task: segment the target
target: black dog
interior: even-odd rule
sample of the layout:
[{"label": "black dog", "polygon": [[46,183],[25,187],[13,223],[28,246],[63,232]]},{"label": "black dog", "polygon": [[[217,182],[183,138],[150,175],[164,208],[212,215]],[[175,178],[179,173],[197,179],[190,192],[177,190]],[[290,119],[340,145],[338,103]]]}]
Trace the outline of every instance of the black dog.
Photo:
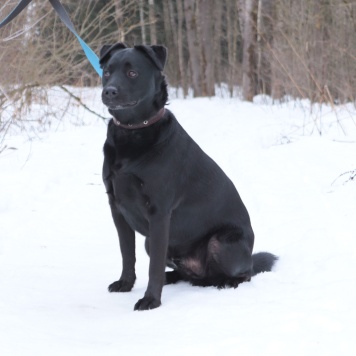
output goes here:
[{"label": "black dog", "polygon": [[[129,49],[122,43],[102,47],[100,63],[103,69],[103,86],[102,99],[113,118],[109,124],[104,150],[103,178],[107,192],[114,222],[118,232],[123,263],[121,278],[109,286],[109,292],[126,292],[131,290],[135,282],[135,230],[146,237],[145,247],[150,258],[148,287],[143,298],[136,303],[135,310],[146,310],[160,306],[163,285],[184,280],[200,286],[235,287],[257,273],[271,270],[276,257],[268,253],[252,254],[254,236],[248,213],[234,185],[214,161],[206,155],[184,130],[170,111],[164,108],[168,97],[166,80],[162,72],[167,56],[165,47],[140,45]],[[166,265],[174,269],[165,273]]]}]

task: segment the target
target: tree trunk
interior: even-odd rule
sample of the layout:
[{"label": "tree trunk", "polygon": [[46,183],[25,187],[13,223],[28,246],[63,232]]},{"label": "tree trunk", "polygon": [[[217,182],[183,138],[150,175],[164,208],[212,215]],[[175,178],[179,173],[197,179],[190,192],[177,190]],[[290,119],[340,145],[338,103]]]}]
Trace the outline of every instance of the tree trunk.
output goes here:
[{"label": "tree trunk", "polygon": [[156,24],[155,11],[155,7],[154,0],[149,0],[149,12],[150,30],[150,43],[153,44],[157,44]]},{"label": "tree trunk", "polygon": [[184,20],[183,15],[183,0],[177,0],[177,5],[178,25],[177,32],[178,58],[179,64],[180,80],[181,86],[183,89],[184,96],[187,96],[188,92],[185,67],[184,63],[183,42],[183,24]]},{"label": "tree trunk", "polygon": [[201,85],[201,70],[199,54],[199,45],[198,40],[196,14],[196,0],[184,0],[184,9],[186,24],[187,40],[188,44],[190,67],[191,79],[191,83],[193,87],[194,97],[202,96],[203,93]]},{"label": "tree trunk", "polygon": [[213,25],[211,21],[213,12],[213,7],[212,0],[200,0],[199,3],[199,19],[198,17],[200,40],[201,66],[202,77],[201,78],[202,96],[215,96],[214,70],[214,57],[212,41],[213,37],[213,30],[212,32]]},{"label": "tree trunk", "polygon": [[242,91],[243,99],[248,101],[252,101],[257,92],[257,20],[258,4],[258,0],[246,0],[245,5],[243,31],[243,39],[244,43],[243,48],[243,80]]},{"label": "tree trunk", "polygon": [[146,33],[144,17],[144,2],[145,1],[141,0],[139,2],[139,10],[140,20],[141,34],[142,44],[146,45]]},{"label": "tree trunk", "polygon": [[274,0],[259,0],[259,10],[258,27],[259,49],[258,72],[259,92],[269,95],[271,95],[271,86],[272,88],[271,79],[272,74],[271,65],[271,54],[273,43],[273,33],[274,11]]},{"label": "tree trunk", "polygon": [[227,42],[228,52],[228,76],[227,81],[229,90],[231,97],[233,94],[233,90],[236,83],[235,76],[236,78],[237,56],[237,44],[239,31],[238,30],[238,26],[239,22],[236,17],[236,12],[235,3],[228,0],[226,5],[227,33],[227,38],[228,44]]},{"label": "tree trunk", "polygon": [[116,22],[118,29],[119,35],[119,39],[117,39],[121,42],[125,42],[125,31],[124,26],[122,22],[123,22],[122,2],[122,0],[115,0],[115,14]]},{"label": "tree trunk", "polygon": [[222,64],[222,56],[220,47],[222,35],[222,8],[223,2],[218,1],[214,3],[214,14],[212,18],[214,22],[213,41],[212,45],[214,56],[214,80],[215,84],[219,84],[223,81],[223,77],[221,72]]}]

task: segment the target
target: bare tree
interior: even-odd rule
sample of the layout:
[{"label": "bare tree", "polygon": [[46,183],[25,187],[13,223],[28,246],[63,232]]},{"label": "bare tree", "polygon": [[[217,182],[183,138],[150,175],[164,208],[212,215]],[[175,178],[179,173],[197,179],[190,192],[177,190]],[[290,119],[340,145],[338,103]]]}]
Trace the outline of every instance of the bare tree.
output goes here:
[{"label": "bare tree", "polygon": [[194,96],[202,96],[203,92],[201,85],[201,71],[199,51],[198,31],[196,18],[198,9],[197,6],[197,0],[184,0],[184,10],[186,26],[188,47],[189,51],[189,55],[190,71],[191,77],[190,79],[192,87],[194,91]]},{"label": "bare tree", "polygon": [[146,31],[145,27],[144,10],[144,2],[143,0],[139,0],[139,6],[140,22],[141,30],[142,44],[146,44]]},{"label": "bare tree", "polygon": [[155,5],[154,0],[150,0],[148,1],[149,5],[149,13],[150,31],[150,40],[151,44],[156,44],[157,42],[156,24],[155,9]]},{"label": "bare tree", "polygon": [[229,74],[224,79],[228,84],[230,95],[233,95],[234,86],[241,83],[241,79],[239,78],[238,69],[240,65],[238,58],[238,47],[239,37],[241,37],[241,26],[242,20],[240,10],[235,1],[226,0],[226,13],[225,17],[227,20],[227,26],[226,30],[228,59],[227,63],[228,67],[226,71]]},{"label": "bare tree", "polygon": [[258,86],[259,92],[266,94],[271,95],[272,67],[271,65],[272,59],[271,53],[273,45],[273,30],[274,8],[274,0],[259,0],[258,25]]},{"label": "bare tree", "polygon": [[200,53],[201,77],[202,96],[211,96],[215,95],[214,61],[214,56],[213,47],[211,43],[213,36],[213,24],[210,20],[212,16],[213,12],[213,0],[200,0],[199,5],[198,21],[199,27],[199,41]]},{"label": "bare tree", "polygon": [[[5,69],[0,76],[0,133],[4,133],[12,125],[21,126],[34,102],[47,105],[48,95],[48,88],[55,86],[62,88],[66,85],[80,86],[99,85],[100,79],[91,67],[84,54],[76,38],[62,23],[47,1],[31,5],[11,23],[4,28],[0,30],[0,59]],[[78,32],[91,47],[96,51],[104,44],[114,43],[122,39],[140,26],[139,22],[136,22],[134,2],[120,0],[120,14],[122,21],[118,22],[115,2],[92,2],[88,4],[86,0],[67,0],[65,4]],[[69,101],[75,98],[67,91],[61,109],[65,110]],[[46,122],[53,113],[45,112],[42,117],[38,116],[39,122]],[[5,10],[11,10],[16,2],[8,2]],[[10,104],[13,109],[10,117],[6,109]],[[85,104],[75,99],[81,106]],[[57,114],[61,117],[61,110]]]},{"label": "bare tree", "polygon": [[257,92],[257,22],[258,4],[258,0],[245,0],[245,7],[243,17],[243,37],[244,41],[243,48],[243,73],[242,90],[244,100],[252,101],[254,96]]},{"label": "bare tree", "polygon": [[123,10],[123,1],[121,0],[114,0],[116,22],[119,34],[118,41],[123,42],[125,42],[125,34],[123,18],[124,13]]},{"label": "bare tree", "polygon": [[[168,46],[170,56],[166,71],[171,85],[183,87],[185,95],[189,87],[193,89],[195,96],[213,96],[215,84],[227,83],[232,95],[235,86],[242,88],[243,99],[250,100],[258,93],[269,94],[276,98],[293,97],[308,98],[315,102],[342,102],[356,99],[356,2],[352,0],[180,0],[173,1],[134,0],[62,0],[78,31],[96,52],[103,44],[124,41],[129,44],[144,43],[159,43]],[[47,2],[33,2],[24,14],[0,31],[0,57],[5,69],[0,76],[0,85],[6,93],[12,86],[69,84],[74,85],[99,85],[99,80],[86,60],[76,39],[63,25]],[[3,14],[7,14],[17,2],[8,0],[1,7]],[[38,65],[32,65],[35,57]]]},{"label": "bare tree", "polygon": [[184,20],[183,15],[183,0],[177,0],[177,12],[178,18],[177,31],[178,53],[179,70],[180,74],[180,83],[183,90],[185,96],[187,95],[188,91],[187,78],[184,61],[183,44],[183,24]]}]

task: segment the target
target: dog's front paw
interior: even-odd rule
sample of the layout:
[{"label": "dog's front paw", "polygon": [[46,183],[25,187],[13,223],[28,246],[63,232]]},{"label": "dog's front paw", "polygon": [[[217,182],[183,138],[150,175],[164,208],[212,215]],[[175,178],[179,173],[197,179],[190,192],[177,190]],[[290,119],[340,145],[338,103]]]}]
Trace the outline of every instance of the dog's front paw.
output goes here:
[{"label": "dog's front paw", "polygon": [[114,282],[108,286],[108,291],[111,292],[128,292],[132,290],[134,284],[134,280],[132,283],[132,281],[122,280],[121,279],[119,280]]},{"label": "dog's front paw", "polygon": [[140,311],[153,309],[158,307],[161,305],[161,301],[153,297],[146,297],[145,295],[145,297],[139,300],[135,305],[134,310],[138,310]]}]

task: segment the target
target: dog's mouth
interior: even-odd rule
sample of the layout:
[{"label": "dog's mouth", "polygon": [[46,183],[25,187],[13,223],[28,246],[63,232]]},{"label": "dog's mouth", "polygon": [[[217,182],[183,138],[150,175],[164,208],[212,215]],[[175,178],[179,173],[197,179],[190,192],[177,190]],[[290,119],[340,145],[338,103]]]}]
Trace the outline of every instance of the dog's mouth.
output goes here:
[{"label": "dog's mouth", "polygon": [[131,107],[135,106],[137,103],[137,101],[132,101],[124,104],[114,105],[109,103],[105,105],[111,110],[120,110]]}]

